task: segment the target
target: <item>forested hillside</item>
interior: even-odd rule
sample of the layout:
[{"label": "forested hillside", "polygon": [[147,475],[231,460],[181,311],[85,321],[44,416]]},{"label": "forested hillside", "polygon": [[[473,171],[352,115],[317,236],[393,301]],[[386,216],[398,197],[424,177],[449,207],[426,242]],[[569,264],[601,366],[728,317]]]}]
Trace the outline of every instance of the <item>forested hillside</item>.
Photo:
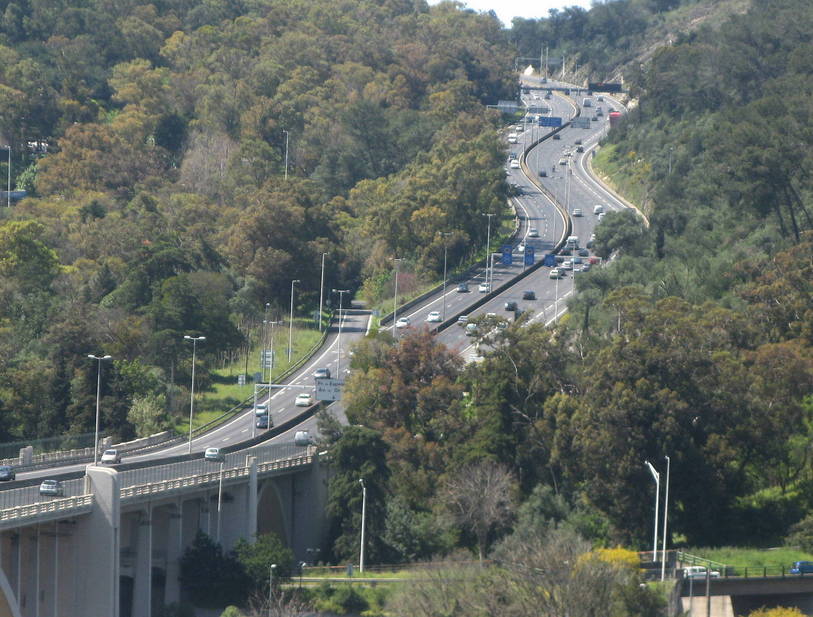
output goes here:
[{"label": "forested hillside", "polygon": [[497,137],[498,120],[483,106],[513,92],[504,32],[495,18],[466,12],[451,4],[430,8],[422,1],[162,1],[151,3],[99,0],[1,1],[0,10],[0,142],[12,145],[12,185],[29,191],[29,198],[0,212],[0,440],[84,432],[92,427],[96,371],[86,354],[103,352],[113,355],[112,373],[103,388],[104,431],[128,438],[136,429],[126,416],[134,402],[151,401],[150,409],[175,412],[191,365],[184,334],[204,334],[201,387],[214,358],[245,343],[245,334],[270,302],[273,318],[289,303],[291,280],[299,279],[295,313],[309,316],[318,306],[321,254],[326,253],[326,285],[358,289],[366,279],[386,287],[395,255],[406,260],[402,268],[432,277],[441,267],[440,231],[454,233],[448,240],[451,264],[463,260],[485,241],[485,218],[472,214],[504,207],[503,155]]},{"label": "forested hillside", "polygon": [[[532,541],[539,529],[565,528],[601,544],[621,542],[642,550],[651,542],[653,482],[643,461],[650,460],[663,474],[670,456],[670,543],[677,545],[776,545],[788,541],[810,546],[813,473],[810,456],[813,421],[813,238],[811,214],[811,73],[809,32],[813,31],[813,6],[800,0],[759,5],[662,47],[649,65],[627,79],[637,104],[596,155],[593,165],[645,208],[651,223],[647,229],[632,213],[610,213],[597,229],[596,250],[614,264],[580,276],[568,316],[551,330],[536,323],[499,331],[487,325],[483,361],[465,367],[428,338],[417,336],[396,346],[384,338],[366,342],[356,353],[347,417],[377,430],[366,439],[382,441],[388,464],[369,466],[390,495],[377,517],[378,554],[424,555],[459,544],[481,548],[475,521],[448,528],[462,485],[471,486],[485,460],[508,476],[516,492],[504,494],[516,515],[491,518],[486,544],[505,535],[510,542]],[[627,12],[637,3],[621,1],[592,10]],[[334,549],[341,556],[347,537],[338,531]],[[624,51],[611,45],[600,53],[609,56]]]}]

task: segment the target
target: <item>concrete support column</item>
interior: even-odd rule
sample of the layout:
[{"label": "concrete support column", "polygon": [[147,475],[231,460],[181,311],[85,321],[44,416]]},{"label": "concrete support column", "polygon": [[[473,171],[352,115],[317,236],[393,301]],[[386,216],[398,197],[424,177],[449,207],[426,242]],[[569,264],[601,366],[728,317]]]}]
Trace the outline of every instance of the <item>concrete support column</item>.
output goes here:
[{"label": "concrete support column", "polygon": [[247,465],[249,469],[247,496],[247,519],[246,536],[249,542],[253,544],[256,540],[257,530],[258,502],[257,462],[255,457],[247,457]]},{"label": "concrete support column", "polygon": [[182,519],[183,521],[183,503],[180,499],[176,511],[170,512],[168,524],[168,539],[166,547],[167,554],[166,561],[166,573],[165,594],[164,603],[167,604],[180,601],[179,565],[179,561],[184,549]]},{"label": "concrete support column", "polygon": [[77,606],[61,608],[62,615],[85,615],[88,607],[93,607],[93,614],[108,617],[119,617],[120,489],[118,474],[113,468],[89,465],[86,469],[86,481],[94,496],[93,508],[90,514],[77,520],[75,544],[86,549],[76,552],[76,570],[83,574],[76,577],[76,590]]},{"label": "concrete support column", "polygon": [[151,617],[152,573],[152,505],[148,504],[145,511],[141,512],[138,527],[138,534],[134,567],[133,617]]}]

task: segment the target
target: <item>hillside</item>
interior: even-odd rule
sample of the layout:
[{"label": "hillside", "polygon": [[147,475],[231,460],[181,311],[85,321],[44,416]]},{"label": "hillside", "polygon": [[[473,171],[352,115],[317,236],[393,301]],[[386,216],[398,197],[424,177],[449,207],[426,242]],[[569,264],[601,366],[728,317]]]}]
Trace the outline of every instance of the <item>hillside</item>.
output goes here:
[{"label": "hillside", "polygon": [[[405,258],[401,269],[432,279],[442,267],[441,230],[453,234],[446,239],[450,265],[466,261],[485,240],[486,222],[470,213],[503,208],[505,189],[497,120],[482,104],[506,96],[514,88],[503,58],[509,53],[498,21],[448,4],[430,8],[423,2],[232,1],[136,3],[87,0],[48,2],[0,2],[0,133],[13,152],[12,183],[31,197],[0,213],[0,441],[87,432],[93,425],[95,370],[85,355],[102,350],[115,358],[103,391],[103,430],[125,439],[145,429],[127,417],[131,405],[145,405],[156,418],[179,413],[191,363],[182,336],[197,333],[209,337],[201,352],[204,365],[248,349],[270,304],[270,320],[287,313],[292,279],[299,280],[294,313],[310,316],[318,305],[323,253],[327,285],[357,290],[368,280],[384,295],[391,284],[393,255]],[[199,373],[204,390],[211,380],[204,367]]]}]

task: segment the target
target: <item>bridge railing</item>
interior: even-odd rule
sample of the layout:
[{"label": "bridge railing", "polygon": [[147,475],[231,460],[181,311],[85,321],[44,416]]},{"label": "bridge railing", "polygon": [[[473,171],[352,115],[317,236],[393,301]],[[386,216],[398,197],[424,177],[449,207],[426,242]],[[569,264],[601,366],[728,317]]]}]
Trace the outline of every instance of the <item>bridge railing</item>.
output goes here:
[{"label": "bridge railing", "polygon": [[[33,485],[19,488],[0,491],[0,510],[28,505],[38,503],[49,503],[59,497],[43,496],[39,495],[39,485]],[[81,496],[85,491],[84,487],[85,485],[84,477],[79,479],[63,480],[61,483],[63,490],[63,495],[67,497]]]},{"label": "bridge railing", "polygon": [[59,498],[52,500],[0,510],[0,525],[21,519],[41,516],[45,514],[54,513],[66,512],[80,508],[85,509],[92,505],[94,497],[92,494],[86,494],[64,498]]}]

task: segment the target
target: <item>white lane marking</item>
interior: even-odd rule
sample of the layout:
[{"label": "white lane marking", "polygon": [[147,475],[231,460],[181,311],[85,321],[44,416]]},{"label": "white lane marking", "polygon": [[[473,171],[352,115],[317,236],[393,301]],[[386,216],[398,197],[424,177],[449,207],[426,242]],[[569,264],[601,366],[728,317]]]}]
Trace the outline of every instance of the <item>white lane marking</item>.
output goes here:
[{"label": "white lane marking", "polygon": [[245,433],[249,431],[248,430],[247,427],[245,430],[244,428],[241,432],[241,433]]}]

